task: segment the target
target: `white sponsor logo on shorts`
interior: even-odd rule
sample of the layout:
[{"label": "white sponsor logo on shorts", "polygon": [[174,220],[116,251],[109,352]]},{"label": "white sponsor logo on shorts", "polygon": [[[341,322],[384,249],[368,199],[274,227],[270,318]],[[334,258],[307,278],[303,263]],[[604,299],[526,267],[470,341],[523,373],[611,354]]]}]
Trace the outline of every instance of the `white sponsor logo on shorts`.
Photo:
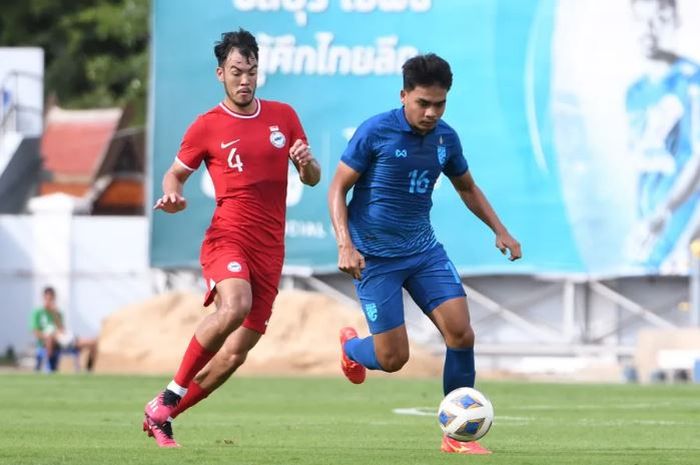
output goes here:
[{"label": "white sponsor logo on shorts", "polygon": [[241,264],[239,262],[233,261],[227,265],[227,267],[228,271],[233,272],[240,272],[242,268]]}]

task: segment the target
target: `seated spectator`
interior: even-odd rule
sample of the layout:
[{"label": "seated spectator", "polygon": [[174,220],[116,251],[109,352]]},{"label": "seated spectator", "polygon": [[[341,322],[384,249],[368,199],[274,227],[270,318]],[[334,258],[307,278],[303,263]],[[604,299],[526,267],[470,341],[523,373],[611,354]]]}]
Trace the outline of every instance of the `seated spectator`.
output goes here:
[{"label": "seated spectator", "polygon": [[46,287],[43,292],[43,306],[34,310],[31,319],[31,327],[37,340],[37,346],[39,350],[43,350],[45,361],[48,365],[48,370],[52,372],[58,368],[58,361],[61,352],[73,351],[77,353],[83,350],[88,351],[86,369],[92,371],[96,356],[97,343],[96,339],[78,337],[72,333],[65,327],[62,314],[56,306],[56,294],[54,288]]}]

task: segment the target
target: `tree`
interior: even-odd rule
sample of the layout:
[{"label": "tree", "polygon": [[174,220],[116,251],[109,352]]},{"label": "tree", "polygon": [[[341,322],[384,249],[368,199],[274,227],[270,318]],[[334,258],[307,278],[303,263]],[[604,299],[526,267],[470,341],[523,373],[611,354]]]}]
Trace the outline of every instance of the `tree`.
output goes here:
[{"label": "tree", "polygon": [[22,0],[3,5],[0,17],[0,46],[41,46],[45,52],[45,91],[47,96],[55,96],[62,106],[70,108],[85,108],[132,105],[135,113],[134,123],[141,124],[145,119],[146,98],[147,92],[150,0]]}]

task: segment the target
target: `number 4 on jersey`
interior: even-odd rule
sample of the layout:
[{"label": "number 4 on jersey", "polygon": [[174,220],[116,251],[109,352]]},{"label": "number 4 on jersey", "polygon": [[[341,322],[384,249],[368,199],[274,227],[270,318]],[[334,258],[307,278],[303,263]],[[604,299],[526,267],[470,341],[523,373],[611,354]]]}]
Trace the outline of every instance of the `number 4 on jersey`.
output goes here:
[{"label": "number 4 on jersey", "polygon": [[[228,158],[228,166],[233,169],[236,168],[240,172],[244,171],[243,170],[243,164],[238,154],[236,154],[236,147],[233,147],[230,152]],[[234,157],[235,159],[235,164],[234,161]]]}]

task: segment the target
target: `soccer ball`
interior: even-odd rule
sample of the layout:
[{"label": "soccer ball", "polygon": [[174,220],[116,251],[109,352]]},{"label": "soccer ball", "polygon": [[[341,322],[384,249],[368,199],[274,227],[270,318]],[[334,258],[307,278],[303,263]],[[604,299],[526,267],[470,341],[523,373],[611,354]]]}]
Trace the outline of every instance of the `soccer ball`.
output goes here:
[{"label": "soccer ball", "polygon": [[438,417],[441,428],[448,436],[459,441],[466,442],[478,440],[488,432],[491,426],[494,414],[492,404],[482,393],[475,389],[466,387],[461,387],[452,391],[445,396],[439,406]]}]

